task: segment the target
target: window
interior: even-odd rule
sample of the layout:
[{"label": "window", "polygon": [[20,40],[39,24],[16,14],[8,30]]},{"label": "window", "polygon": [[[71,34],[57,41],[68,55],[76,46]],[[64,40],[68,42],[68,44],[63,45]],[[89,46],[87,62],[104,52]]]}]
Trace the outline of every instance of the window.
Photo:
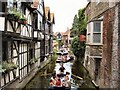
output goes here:
[{"label": "window", "polygon": [[95,74],[94,72],[95,76],[95,80],[96,82],[99,78],[100,72],[100,68],[101,58],[95,58]]},{"label": "window", "polygon": [[95,21],[93,24],[93,43],[101,43],[101,21]]}]

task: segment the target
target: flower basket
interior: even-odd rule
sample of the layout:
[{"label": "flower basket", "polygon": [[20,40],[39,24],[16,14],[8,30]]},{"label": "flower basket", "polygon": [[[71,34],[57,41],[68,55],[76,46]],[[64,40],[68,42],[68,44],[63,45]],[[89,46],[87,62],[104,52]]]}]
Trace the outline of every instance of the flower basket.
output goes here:
[{"label": "flower basket", "polygon": [[20,24],[25,24],[23,25],[27,24],[27,20],[23,19],[21,19],[18,21]]},{"label": "flower basket", "polygon": [[2,68],[4,71],[6,73],[12,70],[17,69],[18,65],[17,65],[12,62],[9,63],[5,61],[3,61],[2,64]]},{"label": "flower basket", "polygon": [[7,14],[8,21],[9,20],[15,20],[14,14]]},{"label": "flower basket", "polygon": [[27,24],[27,19],[23,14],[22,16],[19,20],[18,22],[21,24],[25,24],[23,25]]}]

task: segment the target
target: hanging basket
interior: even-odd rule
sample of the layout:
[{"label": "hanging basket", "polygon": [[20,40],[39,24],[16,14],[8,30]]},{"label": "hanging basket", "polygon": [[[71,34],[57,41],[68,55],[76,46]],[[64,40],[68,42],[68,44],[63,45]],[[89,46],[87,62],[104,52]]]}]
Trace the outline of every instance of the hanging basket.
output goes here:
[{"label": "hanging basket", "polygon": [[7,19],[10,20],[15,20],[15,17],[14,16],[16,15],[12,14],[7,14]]},{"label": "hanging basket", "polygon": [[19,19],[18,22],[18,23],[26,25],[24,24],[27,24],[27,20],[23,19]]}]

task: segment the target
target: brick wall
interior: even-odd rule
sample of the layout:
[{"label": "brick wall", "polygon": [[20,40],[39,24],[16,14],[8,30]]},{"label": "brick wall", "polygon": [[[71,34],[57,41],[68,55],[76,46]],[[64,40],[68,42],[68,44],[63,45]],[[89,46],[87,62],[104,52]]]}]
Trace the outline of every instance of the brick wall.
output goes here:
[{"label": "brick wall", "polygon": [[86,8],[86,12],[85,12],[88,17],[88,21],[89,21],[100,15],[105,11],[108,9],[109,9],[109,3],[107,2],[101,2],[98,4],[95,3],[97,2],[92,2],[91,4],[90,2]]},{"label": "brick wall", "polygon": [[103,55],[102,59],[103,57],[101,64],[101,76],[100,74],[101,78],[100,76],[101,80],[101,83],[100,83],[102,87],[105,86],[106,87],[110,87],[110,83],[111,73],[111,66],[112,52],[112,39],[113,35],[112,37],[113,31],[114,20],[114,16],[115,12],[114,14],[114,8],[109,10],[104,13],[103,28]]},{"label": "brick wall", "polygon": [[[118,24],[118,58],[119,64],[118,62],[119,68],[119,72],[118,70],[119,75],[119,79],[118,82],[120,82],[120,5],[119,3],[118,10],[118,21],[119,19]],[[117,84],[119,84],[118,87],[120,87],[120,83]]]}]

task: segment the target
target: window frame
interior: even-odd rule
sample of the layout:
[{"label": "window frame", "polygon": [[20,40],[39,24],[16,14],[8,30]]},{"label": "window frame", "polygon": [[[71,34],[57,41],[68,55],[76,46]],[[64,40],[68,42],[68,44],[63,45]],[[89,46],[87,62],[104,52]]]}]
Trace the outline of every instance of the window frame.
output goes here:
[{"label": "window frame", "polygon": [[[102,38],[103,34],[103,20],[95,20],[93,21],[92,21],[88,23],[87,24],[87,31],[86,38],[87,36],[86,42],[87,44],[94,45],[102,45],[103,41],[102,39],[103,37]],[[101,26],[100,24],[101,29],[100,27],[100,32],[94,32],[94,23],[96,22],[100,22]],[[100,39],[101,37],[100,42],[94,42],[94,37],[93,39],[94,34],[100,34]]]},{"label": "window frame", "polygon": [[[102,30],[103,26],[101,25],[103,25],[103,21],[99,21],[101,20],[97,21],[93,21],[93,28],[92,32],[93,30],[92,35],[92,43],[95,44],[102,44]],[[100,23],[99,27],[100,25],[100,31],[99,32],[95,31],[94,30],[95,26],[94,28],[95,23]],[[100,42],[95,42],[94,39],[94,35],[96,34],[100,34]]]}]

